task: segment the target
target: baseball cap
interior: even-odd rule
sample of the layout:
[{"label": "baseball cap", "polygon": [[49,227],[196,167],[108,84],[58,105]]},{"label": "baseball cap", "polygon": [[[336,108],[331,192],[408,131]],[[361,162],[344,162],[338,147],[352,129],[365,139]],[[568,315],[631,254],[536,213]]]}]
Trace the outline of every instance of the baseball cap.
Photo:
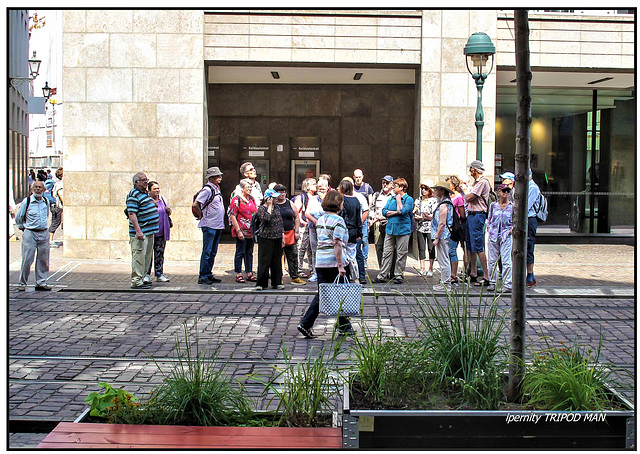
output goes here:
[{"label": "baseball cap", "polygon": [[268,198],[277,198],[279,195],[280,194],[273,189],[267,189],[264,195],[265,199]]},{"label": "baseball cap", "polygon": [[515,181],[515,174],[511,172],[506,172],[500,175],[501,180],[502,179],[509,179],[513,181]]},{"label": "baseball cap", "polygon": [[498,191],[505,190],[505,189],[509,191],[510,193],[511,189],[510,186],[509,186],[505,184],[499,184],[497,188]]},{"label": "baseball cap", "polygon": [[393,177],[391,175],[387,175],[383,177],[382,180],[389,182],[393,182]]}]

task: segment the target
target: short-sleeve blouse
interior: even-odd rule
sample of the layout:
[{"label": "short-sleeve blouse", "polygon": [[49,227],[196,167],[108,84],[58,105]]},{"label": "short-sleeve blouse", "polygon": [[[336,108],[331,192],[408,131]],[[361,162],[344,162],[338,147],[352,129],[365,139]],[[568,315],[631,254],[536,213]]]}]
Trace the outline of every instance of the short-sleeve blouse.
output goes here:
[{"label": "short-sleeve blouse", "polygon": [[[246,200],[238,196],[233,197],[230,203],[229,210],[229,214],[235,216],[245,238],[250,238],[252,234],[251,227],[251,221],[253,214],[257,212],[258,208],[253,197],[249,194],[249,198]],[[231,230],[233,237],[237,237],[237,232],[233,227]]]}]

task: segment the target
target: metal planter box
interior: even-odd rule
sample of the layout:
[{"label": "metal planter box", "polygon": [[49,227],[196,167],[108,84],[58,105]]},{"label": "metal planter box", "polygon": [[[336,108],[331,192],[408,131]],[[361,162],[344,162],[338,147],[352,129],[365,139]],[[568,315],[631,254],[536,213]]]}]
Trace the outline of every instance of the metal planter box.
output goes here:
[{"label": "metal planter box", "polygon": [[592,448],[635,449],[635,415],[632,404],[614,392],[629,411],[590,411],[568,412],[536,411],[472,411],[424,410],[355,410],[350,408],[349,386],[345,384],[343,416],[343,448],[378,449],[446,449],[527,448],[531,449],[548,448]]}]

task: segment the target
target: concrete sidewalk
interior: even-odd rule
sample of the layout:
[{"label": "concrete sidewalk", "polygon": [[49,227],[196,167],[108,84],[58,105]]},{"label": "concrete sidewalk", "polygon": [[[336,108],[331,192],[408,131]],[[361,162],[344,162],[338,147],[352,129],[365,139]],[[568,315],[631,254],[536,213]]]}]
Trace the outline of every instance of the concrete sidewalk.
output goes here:
[{"label": "concrete sidewalk", "polygon": [[[558,245],[541,244],[536,246],[536,260],[535,271],[537,286],[526,291],[531,295],[607,295],[628,296],[633,295],[634,287],[635,265],[634,247],[625,245],[602,245],[584,244]],[[130,287],[130,262],[122,260],[94,260],[64,259],[63,247],[51,249],[49,284],[55,288],[129,291]],[[197,284],[199,261],[165,261],[164,272],[172,280],[167,283],[153,282],[152,292],[225,292],[230,291],[243,293],[253,291],[254,283],[236,284],[233,269],[235,244],[221,243],[214,267],[214,275],[223,281],[219,284],[209,286]],[[365,291],[400,292],[431,292],[431,287],[437,283],[439,275],[437,261],[434,266],[435,274],[433,278],[424,278],[416,272],[420,267],[419,261],[410,255],[407,260],[404,284],[378,284],[365,286]],[[9,242],[9,277],[10,289],[15,289],[19,277],[21,258],[21,242]],[[286,287],[284,293],[316,292],[316,284],[291,285],[289,277],[285,275],[283,282]],[[379,271],[374,248],[370,248],[368,275],[372,281]],[[32,268],[28,291],[33,291],[34,273]],[[257,245],[254,254],[254,274],[257,268]],[[476,291],[478,287],[472,287],[471,291]],[[172,247],[169,241],[167,248]]]}]

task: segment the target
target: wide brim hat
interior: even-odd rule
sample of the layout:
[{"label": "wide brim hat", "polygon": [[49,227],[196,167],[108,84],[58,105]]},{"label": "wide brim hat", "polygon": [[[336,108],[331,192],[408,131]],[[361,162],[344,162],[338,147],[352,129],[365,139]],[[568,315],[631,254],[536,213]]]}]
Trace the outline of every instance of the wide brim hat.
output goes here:
[{"label": "wide brim hat", "polygon": [[449,183],[444,180],[440,180],[436,185],[431,186],[432,189],[440,188],[445,190],[450,193],[454,193],[453,192],[450,188],[450,187]]},{"label": "wide brim hat", "polygon": [[211,177],[220,176],[224,175],[223,174],[220,170],[219,167],[212,167],[208,169],[207,170],[205,176],[207,179]]},{"label": "wide brim hat", "polygon": [[483,162],[479,160],[475,160],[466,166],[468,167],[466,168],[474,168],[483,172],[485,171],[485,168]]}]

